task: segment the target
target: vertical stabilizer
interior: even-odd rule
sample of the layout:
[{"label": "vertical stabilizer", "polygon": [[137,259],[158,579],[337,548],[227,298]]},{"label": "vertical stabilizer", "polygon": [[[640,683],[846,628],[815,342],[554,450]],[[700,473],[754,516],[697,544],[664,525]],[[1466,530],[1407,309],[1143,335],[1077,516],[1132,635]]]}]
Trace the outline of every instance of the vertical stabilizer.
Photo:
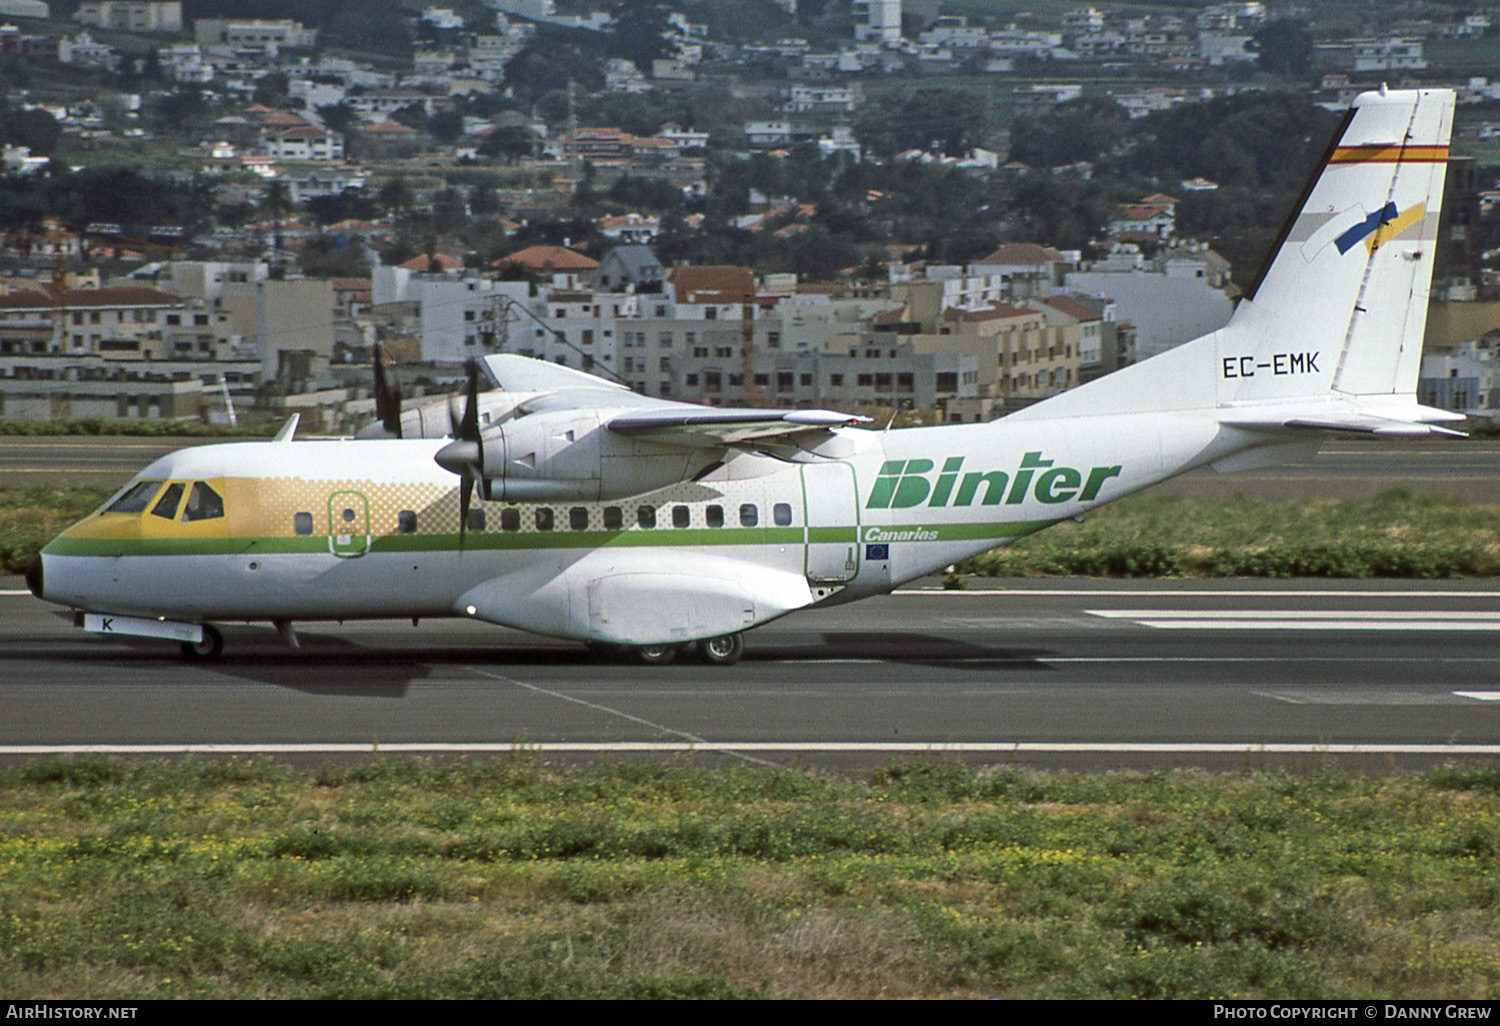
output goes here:
[{"label": "vertical stabilizer", "polygon": [[[1020,419],[1181,410],[1232,410],[1311,407],[1343,400],[1360,407],[1407,405],[1414,411],[1402,420],[1444,419],[1439,411],[1419,411],[1415,402],[1455,98],[1451,89],[1385,90],[1358,95],[1277,244],[1274,255],[1224,328],[1156,357],[1011,415]],[[1317,418],[1294,411],[1281,423],[1300,424]],[[1320,426],[1368,429],[1323,417]]]},{"label": "vertical stabilizer", "polygon": [[1258,364],[1293,338],[1326,361],[1316,378],[1298,381],[1289,374],[1281,389],[1248,388],[1246,398],[1260,399],[1331,391],[1351,396],[1413,394],[1418,377],[1455,96],[1449,89],[1366,92],[1355,99],[1343,130],[1265,274],[1234,314],[1226,333],[1256,338]]}]

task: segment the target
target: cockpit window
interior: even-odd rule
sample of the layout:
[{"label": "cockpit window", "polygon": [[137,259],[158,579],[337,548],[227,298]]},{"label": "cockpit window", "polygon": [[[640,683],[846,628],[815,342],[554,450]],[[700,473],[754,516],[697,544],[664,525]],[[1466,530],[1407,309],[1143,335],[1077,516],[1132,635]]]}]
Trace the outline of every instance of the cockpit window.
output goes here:
[{"label": "cockpit window", "polygon": [[153,515],[169,520],[174,518],[185,487],[182,483],[172,483],[164,492],[151,511]]},{"label": "cockpit window", "polygon": [[186,522],[221,518],[225,515],[223,499],[217,492],[203,482],[194,482],[181,515],[181,521]]},{"label": "cockpit window", "polygon": [[143,512],[152,498],[164,482],[157,480],[143,480],[134,484],[113,503],[105,509],[105,512],[116,513],[137,514]]}]

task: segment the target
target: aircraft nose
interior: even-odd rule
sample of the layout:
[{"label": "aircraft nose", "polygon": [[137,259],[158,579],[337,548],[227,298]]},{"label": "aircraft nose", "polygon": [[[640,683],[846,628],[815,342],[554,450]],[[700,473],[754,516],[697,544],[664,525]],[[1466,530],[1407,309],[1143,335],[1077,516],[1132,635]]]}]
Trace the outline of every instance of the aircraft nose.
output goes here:
[{"label": "aircraft nose", "polygon": [[44,585],[43,562],[42,557],[39,553],[30,563],[25,570],[25,580],[30,591],[38,598],[43,598]]}]

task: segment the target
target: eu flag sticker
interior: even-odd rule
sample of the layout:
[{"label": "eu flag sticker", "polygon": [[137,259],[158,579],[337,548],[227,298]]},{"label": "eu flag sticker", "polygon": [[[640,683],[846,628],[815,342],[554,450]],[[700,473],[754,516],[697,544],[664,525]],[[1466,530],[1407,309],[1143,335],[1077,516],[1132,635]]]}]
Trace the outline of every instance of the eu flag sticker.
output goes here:
[{"label": "eu flag sticker", "polygon": [[865,559],[868,561],[883,561],[889,559],[889,544],[881,543],[883,544],[867,544],[865,547]]}]

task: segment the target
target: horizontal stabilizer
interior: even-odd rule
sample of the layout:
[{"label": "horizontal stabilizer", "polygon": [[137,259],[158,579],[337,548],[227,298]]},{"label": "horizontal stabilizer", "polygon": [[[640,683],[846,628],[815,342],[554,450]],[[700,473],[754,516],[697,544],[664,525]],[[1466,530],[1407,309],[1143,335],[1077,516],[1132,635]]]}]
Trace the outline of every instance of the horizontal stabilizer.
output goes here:
[{"label": "horizontal stabilizer", "polygon": [[1429,424],[1382,420],[1372,418],[1367,420],[1336,421],[1292,420],[1287,422],[1286,427],[1320,430],[1352,432],[1388,436],[1417,437],[1431,435],[1440,435],[1458,437],[1467,437],[1466,433]]},{"label": "horizontal stabilizer", "polygon": [[1285,406],[1262,411],[1230,410],[1219,418],[1224,426],[1256,431],[1305,430],[1346,432],[1399,437],[1421,437],[1433,435],[1467,438],[1466,433],[1439,426],[1439,422],[1461,422],[1466,418],[1461,414],[1425,406],[1403,404],[1362,409],[1329,404],[1318,408],[1289,409]]}]

